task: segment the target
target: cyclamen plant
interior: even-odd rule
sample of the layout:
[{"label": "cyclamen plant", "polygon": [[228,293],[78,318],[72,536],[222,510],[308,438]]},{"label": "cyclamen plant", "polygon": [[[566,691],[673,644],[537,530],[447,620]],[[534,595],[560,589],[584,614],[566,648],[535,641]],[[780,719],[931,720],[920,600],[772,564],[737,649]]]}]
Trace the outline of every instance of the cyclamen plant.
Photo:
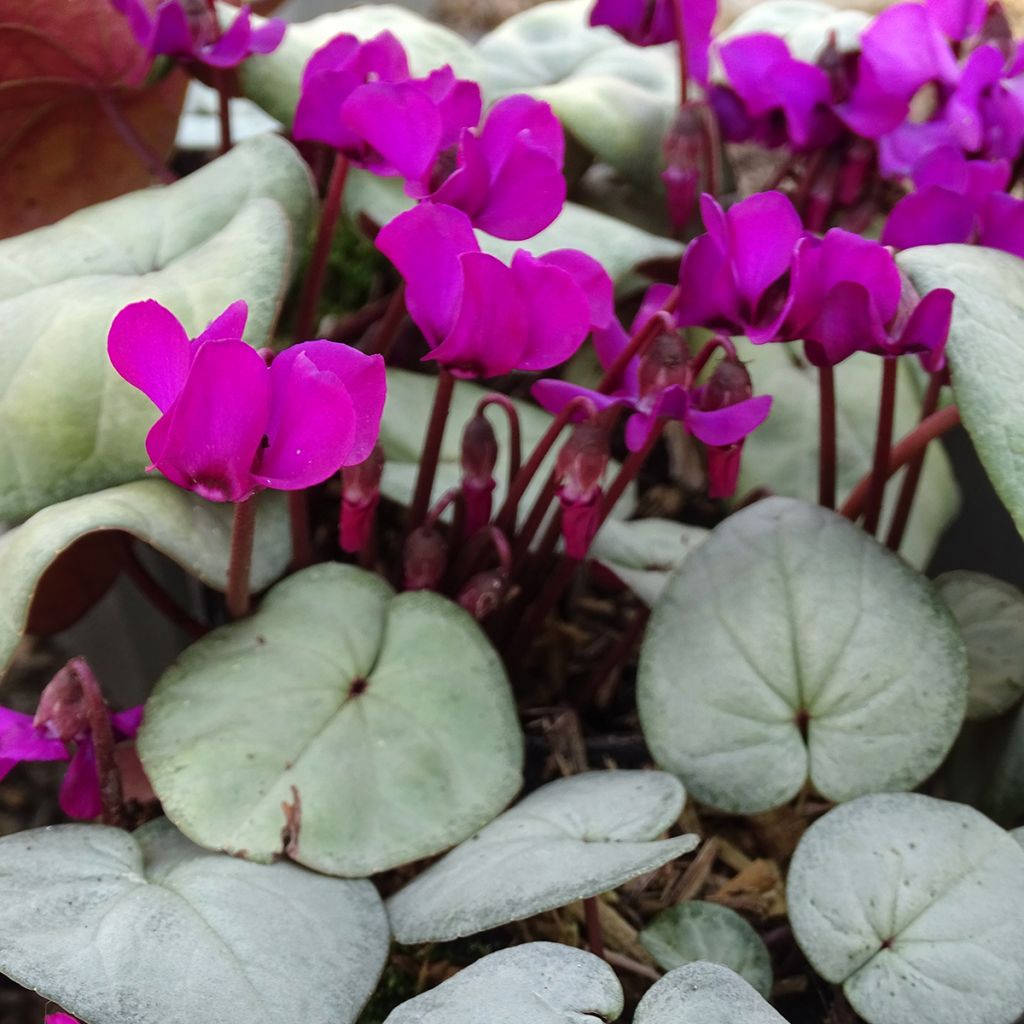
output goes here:
[{"label": "cyclamen plant", "polygon": [[[958,494],[940,438],[961,424],[1018,532],[1024,532],[1021,169],[1024,165],[1024,52],[998,2],[898,2],[876,16],[768,0],[731,24],[706,0],[550,0],[473,43],[389,5],[338,12],[307,28],[201,0],[81,0],[138,77],[92,95],[120,147],[102,168],[137,160],[160,186],[94,205],[0,244],[0,352],[12,371],[0,390],[0,509],[12,526],[0,539],[0,658],[13,670],[0,712],[0,894],[0,969],[28,1008],[11,1019],[59,1024],[429,1024],[613,1022],[680,1024],[693,1020],[1012,1024],[1024,1015],[1024,593],[960,557],[958,570],[929,578]],[[171,65],[221,89],[222,154],[192,153],[165,167],[141,111],[175,80]],[[48,63],[85,22],[59,35],[65,10],[29,18],[12,94],[34,68],[46,98],[60,69]],[[146,598],[168,627],[94,628],[106,593]],[[234,146],[231,99],[246,94],[283,127]],[[1016,535],[998,553],[1007,577],[1022,550]],[[51,154],[49,113],[32,121]]]}]

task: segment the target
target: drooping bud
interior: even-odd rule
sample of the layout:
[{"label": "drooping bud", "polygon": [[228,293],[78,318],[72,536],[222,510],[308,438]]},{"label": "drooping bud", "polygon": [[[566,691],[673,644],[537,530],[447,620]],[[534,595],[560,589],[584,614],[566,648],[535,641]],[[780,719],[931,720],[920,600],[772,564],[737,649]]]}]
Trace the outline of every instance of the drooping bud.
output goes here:
[{"label": "drooping bud", "polygon": [[184,0],[183,7],[191,35],[196,44],[203,46],[214,42],[219,38],[220,30],[215,8],[212,0]]},{"label": "drooping bud", "polygon": [[663,141],[663,151],[665,166],[661,176],[666,189],[668,210],[671,222],[677,230],[683,230],[692,217],[696,204],[701,182],[701,169],[706,161],[707,133],[701,120],[705,112],[703,103],[689,102],[683,104]]},{"label": "drooping bud", "polygon": [[870,179],[875,170],[876,148],[874,143],[858,137],[849,146],[839,172],[836,190],[836,199],[841,207],[851,207],[857,204],[865,194]]},{"label": "drooping bud", "polygon": [[686,387],[688,383],[688,367],[690,356],[684,337],[678,330],[661,332],[648,347],[641,358],[638,370],[639,393],[641,397],[659,393],[674,385]]},{"label": "drooping bud", "polygon": [[478,413],[467,422],[462,437],[461,461],[462,471],[461,489],[465,519],[465,536],[470,537],[490,521],[492,507],[492,496],[496,483],[493,475],[498,453],[498,443],[493,428],[485,415]]},{"label": "drooping bud", "polygon": [[[749,400],[753,395],[753,385],[747,368],[736,358],[729,356],[721,361],[699,393],[699,406],[702,411],[718,410]],[[706,446],[708,485],[708,496],[713,499],[729,498],[735,493],[741,464],[743,441],[734,444],[718,447]]]},{"label": "drooping bud", "polygon": [[437,588],[445,573],[447,566],[447,546],[441,532],[433,525],[426,524],[411,532],[405,542],[403,565],[404,584],[406,590],[432,590]]},{"label": "drooping bud", "polygon": [[479,621],[483,619],[499,607],[508,581],[508,574],[503,569],[490,569],[475,574],[467,583],[459,594],[458,603]]},{"label": "drooping bud", "polygon": [[842,52],[839,47],[836,34],[833,30],[829,35],[826,45],[819,55],[816,62],[829,78],[832,104],[839,104],[847,101],[850,97],[853,88],[855,69],[857,65],[856,57]]},{"label": "drooping bud", "polygon": [[376,513],[380,498],[380,485],[385,459],[381,447],[376,445],[368,458],[361,463],[342,469],[343,490],[339,526],[339,543],[343,551],[354,553],[361,551],[372,536]]},{"label": "drooping bud", "polygon": [[598,517],[602,495],[601,482],[610,457],[608,430],[592,420],[575,427],[569,439],[560,451],[557,462],[557,472],[560,479],[559,498],[561,506],[561,529],[567,556],[579,560],[584,558],[598,527]]},{"label": "drooping bud", "polygon": [[808,190],[805,223],[808,229],[814,232],[821,233],[825,231],[830,217],[837,204],[840,165],[831,159],[814,177]]},{"label": "drooping bud", "polygon": [[89,710],[86,696],[81,680],[70,664],[63,667],[46,686],[42,692],[33,723],[34,727],[45,729],[49,735],[66,743],[83,735],[89,730]]}]

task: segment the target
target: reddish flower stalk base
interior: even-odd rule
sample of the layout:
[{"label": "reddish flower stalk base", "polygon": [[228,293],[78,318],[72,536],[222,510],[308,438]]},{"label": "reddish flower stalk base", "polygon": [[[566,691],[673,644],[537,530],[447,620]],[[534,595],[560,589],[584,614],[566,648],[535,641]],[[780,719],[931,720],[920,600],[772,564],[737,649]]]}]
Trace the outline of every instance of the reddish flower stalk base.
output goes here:
[{"label": "reddish flower stalk base", "polygon": [[435,397],[421,458],[415,490],[409,513],[408,528],[410,532],[416,529],[422,522],[427,510],[439,460],[441,446],[450,408],[454,385],[454,378],[448,371],[442,368],[439,372]]},{"label": "reddish flower stalk base", "polygon": [[221,139],[220,140],[220,154],[223,155],[230,151],[233,145],[230,117],[230,99],[234,90],[235,76],[231,70],[222,68],[216,71],[216,86],[218,94],[218,103]]},{"label": "reddish flower stalk base", "polygon": [[592,954],[602,959],[606,958],[603,939],[603,929],[601,924],[598,901],[598,897],[588,897],[583,900],[585,914],[588,945]]},{"label": "reddish flower stalk base", "polygon": [[874,535],[878,527],[886,483],[890,475],[889,468],[896,394],[898,363],[895,357],[884,357],[877,433],[870,487],[863,526],[867,533]]},{"label": "reddish flower stalk base", "polygon": [[836,416],[834,371],[832,366],[819,367],[820,431],[819,470],[819,504],[833,510],[836,502]]},{"label": "reddish flower stalk base", "polygon": [[240,619],[250,612],[250,575],[255,525],[256,499],[252,497],[235,504],[226,600],[228,614],[231,619]]},{"label": "reddish flower stalk base", "polygon": [[[892,448],[888,462],[887,479],[925,451],[928,444],[960,423],[959,410],[954,404],[934,413],[921,422],[915,429]],[[873,473],[865,475],[850,493],[840,510],[840,514],[853,521],[857,520],[864,511],[873,479]]]}]

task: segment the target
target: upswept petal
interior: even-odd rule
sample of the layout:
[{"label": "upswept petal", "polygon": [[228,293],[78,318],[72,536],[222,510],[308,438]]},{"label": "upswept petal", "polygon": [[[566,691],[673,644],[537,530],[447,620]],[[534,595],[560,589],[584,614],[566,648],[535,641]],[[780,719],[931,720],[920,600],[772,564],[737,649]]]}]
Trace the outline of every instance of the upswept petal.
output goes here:
[{"label": "upswept petal", "polygon": [[[563,380],[553,379],[543,379],[534,383],[531,388],[531,394],[541,407],[553,414],[559,413],[569,402],[578,397],[585,398],[592,402],[595,409],[599,412],[612,407],[631,404],[625,396],[607,395]],[[590,413],[583,408],[570,415],[570,422],[579,423],[589,418]]]},{"label": "upswept petal", "polygon": [[554,222],[564,207],[567,191],[566,181],[560,166],[545,149],[538,146],[524,133],[515,141],[492,179],[487,200],[474,219],[478,227],[494,236],[510,240],[523,240],[534,236]]},{"label": "upswept petal", "polygon": [[188,57],[193,55],[194,43],[186,13],[178,0],[166,0],[159,4],[154,14],[147,48],[154,54],[163,54],[175,56]]},{"label": "upswept petal", "polygon": [[473,128],[479,123],[482,107],[482,96],[480,88],[476,82],[456,78],[452,68],[446,65],[441,68],[433,70],[420,84],[435,106],[440,116],[442,129],[439,147],[442,151],[456,144],[465,128]]},{"label": "upswept petal", "polygon": [[939,288],[928,292],[915,306],[899,338],[895,340],[895,354],[915,353],[921,356],[922,363],[928,372],[936,372],[945,365],[944,353],[952,318],[954,293],[947,289]]},{"label": "upswept petal", "polygon": [[[221,68],[235,67],[249,56],[252,31],[251,26],[251,11],[247,4],[241,8],[229,27],[213,42],[201,50],[202,61],[211,66]],[[279,21],[281,38],[283,36],[284,23]]]},{"label": "upswept petal", "polygon": [[108,333],[108,356],[114,368],[120,376],[148,396],[162,412],[166,412],[180,392],[187,377],[190,355],[189,339],[182,325],[170,311],[153,299],[127,305],[115,316]]},{"label": "upswept petal", "polygon": [[528,317],[528,343],[514,366],[522,370],[544,370],[560,364],[575,353],[590,332],[591,310],[587,295],[571,274],[555,263],[534,257],[524,250],[519,250],[512,259],[511,270]]},{"label": "upswept petal", "polygon": [[817,318],[804,334],[805,350],[808,358],[815,366],[835,366],[859,350],[886,352],[887,334],[868,289],[862,284],[851,281],[843,281],[831,289]]},{"label": "upswept petal", "polygon": [[734,404],[717,409],[704,411],[697,408],[695,403],[691,403],[685,415],[685,424],[690,433],[707,445],[722,447],[737,443],[750,434],[766,420],[771,410],[773,399],[768,395],[759,395]]},{"label": "upswept petal", "polygon": [[892,210],[886,222],[881,238],[882,244],[899,249],[925,245],[969,242],[974,229],[975,215],[973,204],[967,198],[948,189],[937,186],[929,186],[902,198]]},{"label": "upswept petal", "polygon": [[978,34],[986,17],[988,5],[986,0],[925,0],[925,7],[943,33],[952,41],[960,41]]},{"label": "upswept petal", "polygon": [[239,340],[243,338],[248,315],[248,306],[245,300],[237,300],[210,322],[207,326],[192,342],[194,347],[208,341],[233,340]]},{"label": "upswept petal", "polygon": [[735,269],[737,290],[753,308],[772,284],[779,280],[790,268],[795,247],[803,232],[802,221],[789,199],[776,190],[752,195],[731,208],[726,215],[730,234],[730,250]]},{"label": "upswept petal", "polygon": [[999,192],[994,192],[985,199],[980,209],[978,242],[982,245],[1012,253],[1024,259],[1024,201],[1013,196]]},{"label": "upswept petal", "polygon": [[590,325],[596,328],[605,328],[615,321],[614,300],[614,284],[604,267],[592,257],[578,250],[572,249],[552,250],[538,258],[540,262],[559,267],[568,273],[582,289],[588,301],[590,313]]},{"label": "upswept petal", "polygon": [[134,739],[141,725],[145,709],[143,704],[120,712],[111,714],[110,719],[115,736],[119,739]]},{"label": "upswept petal", "polygon": [[531,146],[547,155],[561,170],[565,150],[564,129],[549,104],[524,94],[516,94],[498,101],[489,112],[480,134],[481,142],[488,161],[492,167],[499,167],[511,154],[517,143],[525,138]]},{"label": "upswept petal", "polygon": [[530,315],[511,270],[495,257],[479,252],[465,252],[459,258],[463,287],[455,321],[444,340],[424,358],[437,361],[456,376],[467,378],[498,376],[519,367],[530,340]]},{"label": "upswept petal", "polygon": [[823,291],[826,295],[841,282],[850,281],[862,284],[870,296],[882,322],[888,324],[896,314],[899,306],[902,289],[902,280],[892,255],[882,244],[843,229],[835,228],[827,232],[822,240],[820,269]]},{"label": "upswept petal", "polygon": [[722,251],[709,234],[696,237],[687,247],[680,266],[680,298],[676,311],[676,318],[681,326],[704,325],[730,329],[738,325],[740,297],[736,288],[732,265],[727,253]]},{"label": "upswept petal", "polygon": [[360,137],[343,122],[341,116],[341,106],[344,99],[361,86],[361,81],[357,74],[347,67],[331,70],[323,70],[308,78],[302,89],[293,120],[292,131],[293,138],[300,141],[318,141],[346,153],[357,153],[361,142]]},{"label": "upswept petal", "polygon": [[478,252],[479,248],[470,220],[463,212],[447,206],[423,204],[401,214],[383,227],[376,237],[376,247],[389,258],[406,282],[406,304],[409,313],[432,347],[440,343],[452,329],[461,298],[463,285],[460,257],[465,252]]},{"label": "upswept petal", "polygon": [[341,108],[341,119],[347,128],[359,136],[375,153],[349,153],[356,163],[380,175],[398,175],[411,178],[421,178],[430,170],[439,152],[442,128],[441,118],[435,106],[419,85],[411,82],[370,82],[354,90],[344,101]]},{"label": "upswept petal", "polygon": [[146,445],[153,465],[173,481],[211,500],[237,502],[249,497],[255,489],[251,471],[263,437],[269,410],[270,382],[265,363],[256,351],[241,341],[224,341],[199,347],[185,385],[174,404],[149,432]]}]

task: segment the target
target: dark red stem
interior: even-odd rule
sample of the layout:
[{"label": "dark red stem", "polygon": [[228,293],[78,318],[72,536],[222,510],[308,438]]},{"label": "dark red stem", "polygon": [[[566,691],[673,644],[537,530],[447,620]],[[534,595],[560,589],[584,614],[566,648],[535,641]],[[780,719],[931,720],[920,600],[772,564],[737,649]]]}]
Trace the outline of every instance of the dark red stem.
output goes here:
[{"label": "dark red stem", "polygon": [[391,297],[386,310],[366,349],[367,354],[379,354],[387,361],[390,356],[406,314],[405,295],[405,285],[403,281]]},{"label": "dark red stem", "polygon": [[446,370],[440,367],[433,406],[419,466],[418,474],[407,523],[408,531],[414,530],[422,523],[427,510],[440,456],[440,452],[454,388],[454,377]]},{"label": "dark red stem", "polygon": [[218,95],[218,101],[220,128],[220,154],[223,155],[230,151],[233,145],[230,116],[230,101],[234,88],[235,73],[230,69],[222,68],[216,70],[215,78]]},{"label": "dark red stem", "polygon": [[583,899],[587,933],[587,940],[590,951],[594,956],[604,959],[605,953],[603,938],[603,930],[601,924],[597,897],[590,897]]},{"label": "dark red stem", "polygon": [[[886,542],[887,546],[894,551],[899,548],[908,522],[925,460],[926,450],[923,450],[909,462],[901,488]],[[944,381],[944,372],[940,371],[931,375],[922,403],[920,422],[924,422],[936,411]]]},{"label": "dark red stem", "polygon": [[102,820],[104,824],[119,827],[123,826],[123,804],[121,780],[114,753],[115,741],[108,711],[98,682],[88,663],[83,658],[73,658],[67,666],[80,685],[84,697],[85,709],[95,753],[102,805]]},{"label": "dark red stem", "polygon": [[226,602],[228,614],[231,619],[238,619],[247,615],[250,609],[250,575],[255,527],[256,497],[251,497],[234,505]]},{"label": "dark red stem", "polygon": [[886,483],[889,477],[889,459],[891,450],[898,367],[898,360],[894,357],[884,357],[877,431],[870,488],[865,509],[864,528],[867,533],[874,535],[878,526]]},{"label": "dark red stem", "polygon": [[[891,449],[886,476],[890,477],[905,465],[924,451],[929,443],[960,423],[959,410],[954,404],[937,411],[923,421]],[[858,519],[864,510],[873,479],[873,473],[869,473],[861,479],[849,495],[839,511],[843,516],[852,520]]]},{"label": "dark red stem", "polygon": [[325,199],[320,218],[313,252],[306,272],[296,318],[295,340],[301,342],[309,339],[316,326],[317,315],[328,263],[333,235],[340,212],[349,165],[347,158],[340,153],[336,153]]},{"label": "dark red stem", "polygon": [[710,359],[719,348],[723,349],[728,357],[732,359],[737,359],[737,352],[732,339],[724,335],[717,335],[704,344],[689,366],[691,380],[696,380],[704,369]]},{"label": "dark red stem", "polygon": [[521,428],[518,412],[513,401],[507,396],[501,393],[493,392],[484,397],[478,404],[476,410],[477,415],[482,415],[488,406],[493,405],[499,406],[505,413],[509,427],[509,450],[508,487],[510,492],[516,477],[521,469]]},{"label": "dark red stem", "polygon": [[680,106],[685,105],[688,99],[688,64],[685,25],[683,14],[683,5],[686,0],[673,0],[673,9],[678,51],[678,64],[680,76]]},{"label": "dark red stem", "polygon": [[608,394],[615,390],[627,365],[644,350],[660,330],[670,329],[673,325],[670,316],[679,299],[679,290],[677,286],[670,294],[661,310],[649,319],[631,338],[629,342],[605,373],[595,390],[602,394]]},{"label": "dark red stem", "polygon": [[836,462],[837,458],[836,433],[835,377],[833,366],[824,366],[819,368],[819,504],[833,510],[836,502]]}]

